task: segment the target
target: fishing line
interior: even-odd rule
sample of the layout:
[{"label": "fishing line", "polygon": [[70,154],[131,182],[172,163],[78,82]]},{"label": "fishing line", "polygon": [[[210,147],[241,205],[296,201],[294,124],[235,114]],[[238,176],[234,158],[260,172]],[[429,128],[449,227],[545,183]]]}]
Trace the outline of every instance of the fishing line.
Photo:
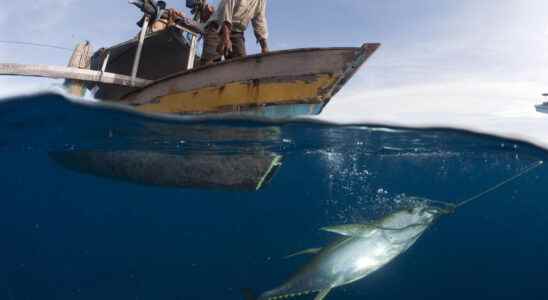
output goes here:
[{"label": "fishing line", "polygon": [[[494,191],[497,190],[505,185],[510,183],[529,173],[543,165],[545,163],[542,161],[538,161],[511,177],[484,191],[474,196],[456,204],[442,201],[429,200],[430,203],[437,204],[445,205],[447,207],[441,208],[437,208],[430,211],[433,215],[440,214],[450,214],[454,213],[457,209],[474,201],[481,198]],[[414,223],[403,227],[397,228],[387,227],[375,225],[372,225],[374,228],[385,231],[400,231],[422,226],[428,227],[432,223],[420,223]]]},{"label": "fishing line", "polygon": [[443,201],[428,200],[430,203],[443,205],[447,207],[442,208],[438,208],[439,212],[446,214],[450,214],[455,212],[455,210],[461,207],[481,198],[516,180],[538,168],[545,163],[543,161],[539,161],[534,163],[525,169],[513,176],[484,191],[472,197],[458,203],[451,203]]},{"label": "fishing line", "polygon": [[545,162],[541,161],[540,161],[535,163],[518,173],[512,177],[507,179],[492,187],[477,195],[470,198],[459,203],[451,205],[455,208],[459,208],[476,200],[500,188],[505,185],[514,181],[536,169],[540,167]]},{"label": "fishing line", "polygon": [[63,47],[54,45],[37,43],[18,41],[0,40],[0,44],[22,45],[27,46],[39,47],[46,48],[50,48],[60,50],[69,51],[73,52],[73,49]]}]

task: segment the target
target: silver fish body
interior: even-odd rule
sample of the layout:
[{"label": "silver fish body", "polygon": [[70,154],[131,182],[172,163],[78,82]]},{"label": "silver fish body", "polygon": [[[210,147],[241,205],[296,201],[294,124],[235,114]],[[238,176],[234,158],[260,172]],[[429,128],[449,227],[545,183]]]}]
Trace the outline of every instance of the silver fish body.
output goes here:
[{"label": "silver fish body", "polygon": [[412,246],[432,223],[436,217],[436,211],[422,205],[409,210],[402,210],[388,216],[372,224],[356,224],[327,228],[323,230],[334,232],[345,236],[323,249],[305,266],[283,285],[273,290],[266,292],[260,296],[258,300],[272,300],[283,299],[315,292],[321,292],[317,299],[324,298],[331,289],[352,283],[365,277],[381,268]]}]

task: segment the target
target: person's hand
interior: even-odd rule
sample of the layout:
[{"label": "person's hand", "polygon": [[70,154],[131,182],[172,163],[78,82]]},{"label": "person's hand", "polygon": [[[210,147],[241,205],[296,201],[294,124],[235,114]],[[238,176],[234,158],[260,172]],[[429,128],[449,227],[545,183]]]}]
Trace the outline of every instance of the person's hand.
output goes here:
[{"label": "person's hand", "polygon": [[221,32],[221,42],[218,47],[217,49],[218,53],[225,56],[231,52],[233,51],[233,46],[230,38],[231,32],[230,27],[229,29],[228,25],[224,24],[222,29]]},{"label": "person's hand", "polygon": [[221,41],[217,49],[217,52],[221,55],[225,56],[232,52],[233,50],[233,46],[229,34],[227,38],[226,36],[225,38],[224,33],[221,38]]},{"label": "person's hand", "polygon": [[268,53],[269,51],[268,44],[266,39],[262,39],[259,41],[261,48],[261,53],[264,54]]},{"label": "person's hand", "polygon": [[178,18],[183,18],[184,16],[185,15],[181,12],[175,9],[171,8],[167,9],[167,11],[170,16],[180,17]]},{"label": "person's hand", "polygon": [[206,22],[208,21],[215,11],[215,9],[212,5],[208,4],[205,7],[201,16],[201,22],[205,23]]}]

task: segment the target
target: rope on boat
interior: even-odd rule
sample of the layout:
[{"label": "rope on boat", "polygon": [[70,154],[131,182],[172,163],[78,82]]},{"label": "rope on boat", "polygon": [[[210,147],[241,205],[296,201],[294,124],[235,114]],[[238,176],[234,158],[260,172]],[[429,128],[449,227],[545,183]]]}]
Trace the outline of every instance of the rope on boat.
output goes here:
[{"label": "rope on boat", "polygon": [[74,50],[69,48],[54,45],[37,43],[20,41],[0,40],[0,44],[5,44],[18,45],[29,46],[46,48],[50,48],[60,50],[68,51],[72,52]]}]

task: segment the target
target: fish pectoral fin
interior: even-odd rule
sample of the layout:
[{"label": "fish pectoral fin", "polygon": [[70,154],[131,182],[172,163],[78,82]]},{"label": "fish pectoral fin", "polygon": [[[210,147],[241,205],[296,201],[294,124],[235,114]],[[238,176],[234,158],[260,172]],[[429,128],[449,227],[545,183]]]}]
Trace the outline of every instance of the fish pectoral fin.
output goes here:
[{"label": "fish pectoral fin", "polygon": [[287,259],[302,255],[312,254],[316,254],[320,252],[323,249],[321,248],[312,248],[308,249],[294,253],[284,257],[284,259]]},{"label": "fish pectoral fin", "polygon": [[368,237],[371,233],[373,231],[377,229],[375,226],[366,224],[345,224],[347,225],[332,226],[321,228],[321,230],[338,234],[345,236],[357,236]]},{"label": "fish pectoral fin", "polygon": [[318,293],[314,299],[315,300],[322,300],[330,293],[333,288],[329,288],[322,290]]}]

